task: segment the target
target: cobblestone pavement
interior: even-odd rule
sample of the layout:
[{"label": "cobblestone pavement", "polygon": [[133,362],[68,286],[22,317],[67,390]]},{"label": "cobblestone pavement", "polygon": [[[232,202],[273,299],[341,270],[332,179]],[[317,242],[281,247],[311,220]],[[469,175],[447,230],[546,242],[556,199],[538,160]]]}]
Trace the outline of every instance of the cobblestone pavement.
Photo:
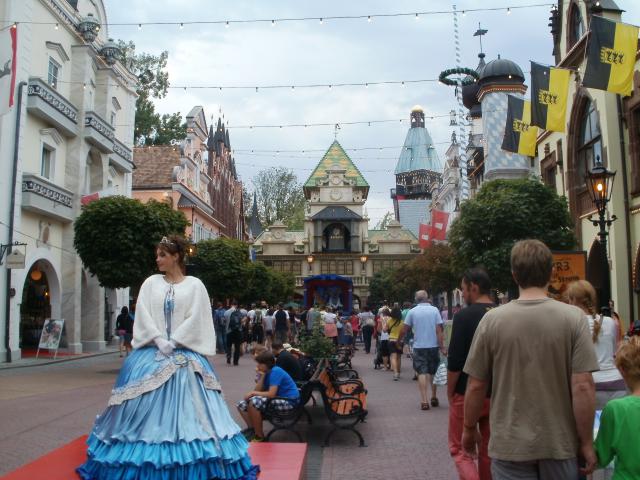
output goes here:
[{"label": "cobblestone pavement", "polygon": [[[333,437],[331,446],[325,449],[320,446],[329,426],[320,406],[310,408],[314,424],[310,427],[302,420],[299,429],[310,445],[307,463],[307,480],[361,479],[370,480],[401,478],[456,479],[455,471],[448,453],[446,441],[447,419],[446,395],[444,388],[439,395],[442,406],[426,411],[420,411],[417,387],[407,368],[399,382],[393,382],[391,372],[373,371],[372,356],[358,351],[353,362],[368,388],[368,421],[358,427],[369,446],[360,449],[356,438],[351,432],[340,432]],[[105,407],[108,396],[122,361],[116,353],[55,364],[25,368],[0,370],[0,476],[88,432],[96,415]],[[252,386],[255,365],[246,355],[241,358],[239,367],[228,366],[221,355],[212,359],[222,383],[227,401],[236,419],[241,421],[233,405]],[[294,441],[288,432],[280,432],[274,436],[274,441]]]}]

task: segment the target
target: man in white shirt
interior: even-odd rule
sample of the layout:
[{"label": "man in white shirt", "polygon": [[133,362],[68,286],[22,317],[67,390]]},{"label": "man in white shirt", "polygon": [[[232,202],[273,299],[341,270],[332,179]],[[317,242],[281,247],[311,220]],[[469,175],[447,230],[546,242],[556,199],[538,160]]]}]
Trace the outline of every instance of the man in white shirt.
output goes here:
[{"label": "man in white shirt", "polygon": [[[407,313],[402,330],[397,341],[399,347],[402,348],[403,339],[409,330],[413,329],[414,334],[413,355],[413,366],[418,376],[418,384],[421,397],[421,410],[429,410],[430,406],[436,407],[440,404],[437,395],[437,386],[432,382],[440,362],[440,352],[445,356],[443,321],[438,309],[429,303],[427,291],[421,290],[416,292],[415,297],[416,306]],[[431,398],[429,403],[427,395],[428,391],[428,384],[431,384]]]}]

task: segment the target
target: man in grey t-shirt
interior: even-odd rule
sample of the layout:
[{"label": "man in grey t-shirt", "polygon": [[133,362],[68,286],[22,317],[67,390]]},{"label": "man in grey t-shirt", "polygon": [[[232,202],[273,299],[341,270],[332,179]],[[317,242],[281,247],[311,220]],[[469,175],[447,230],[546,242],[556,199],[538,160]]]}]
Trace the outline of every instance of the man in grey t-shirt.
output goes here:
[{"label": "man in grey t-shirt", "polygon": [[[443,321],[438,309],[428,302],[428,295],[426,291],[421,290],[415,293],[415,301],[417,305],[408,312],[404,321],[404,325],[397,342],[400,348],[402,348],[403,339],[410,329],[413,329],[414,336],[413,351],[413,365],[418,377],[418,384],[421,397],[421,410],[428,410],[431,406],[436,407],[440,404],[437,395],[437,386],[432,382],[440,361],[440,353],[446,354],[444,347],[444,340]],[[429,403],[428,396],[428,384],[431,384],[431,398]]]}]

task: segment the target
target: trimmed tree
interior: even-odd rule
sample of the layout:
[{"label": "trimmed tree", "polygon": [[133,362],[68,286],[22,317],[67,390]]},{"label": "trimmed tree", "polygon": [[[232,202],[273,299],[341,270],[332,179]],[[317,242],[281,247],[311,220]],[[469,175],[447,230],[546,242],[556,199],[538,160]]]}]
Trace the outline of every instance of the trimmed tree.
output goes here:
[{"label": "trimmed tree", "polygon": [[247,243],[233,239],[220,238],[213,240],[205,240],[198,243],[197,252],[193,259],[197,275],[204,283],[211,297],[223,302],[234,299],[246,304],[266,299],[271,304],[286,300],[293,295],[294,287],[294,279],[289,275],[278,272],[266,266],[261,262],[251,262],[248,255],[249,247]]},{"label": "trimmed tree", "polygon": [[575,247],[576,243],[572,222],[565,197],[558,196],[555,190],[534,179],[521,179],[517,180],[497,180],[486,182],[475,197],[461,205],[460,215],[453,223],[449,232],[449,241],[455,253],[455,264],[457,272],[475,266],[482,266],[487,269],[495,288],[513,292],[515,288],[510,269],[510,251],[515,242],[524,239],[539,239],[553,250],[569,250]]},{"label": "trimmed tree", "polygon": [[144,204],[137,200],[122,196],[112,196],[92,202],[83,208],[74,225],[74,246],[87,270],[98,278],[101,285],[107,288],[120,288],[131,287],[136,293],[145,278],[157,271],[155,260],[155,247],[163,236],[173,234],[184,235],[185,229],[189,223],[184,215],[164,203],[153,201]]}]

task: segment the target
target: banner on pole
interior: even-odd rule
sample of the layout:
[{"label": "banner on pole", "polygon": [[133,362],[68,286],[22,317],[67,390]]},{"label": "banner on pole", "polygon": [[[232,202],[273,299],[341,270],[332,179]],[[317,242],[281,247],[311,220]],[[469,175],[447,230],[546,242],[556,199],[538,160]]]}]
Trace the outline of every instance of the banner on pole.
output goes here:
[{"label": "banner on pole", "polygon": [[14,97],[16,76],[17,58],[17,25],[13,25],[0,31],[0,115],[6,114],[14,104]]}]

